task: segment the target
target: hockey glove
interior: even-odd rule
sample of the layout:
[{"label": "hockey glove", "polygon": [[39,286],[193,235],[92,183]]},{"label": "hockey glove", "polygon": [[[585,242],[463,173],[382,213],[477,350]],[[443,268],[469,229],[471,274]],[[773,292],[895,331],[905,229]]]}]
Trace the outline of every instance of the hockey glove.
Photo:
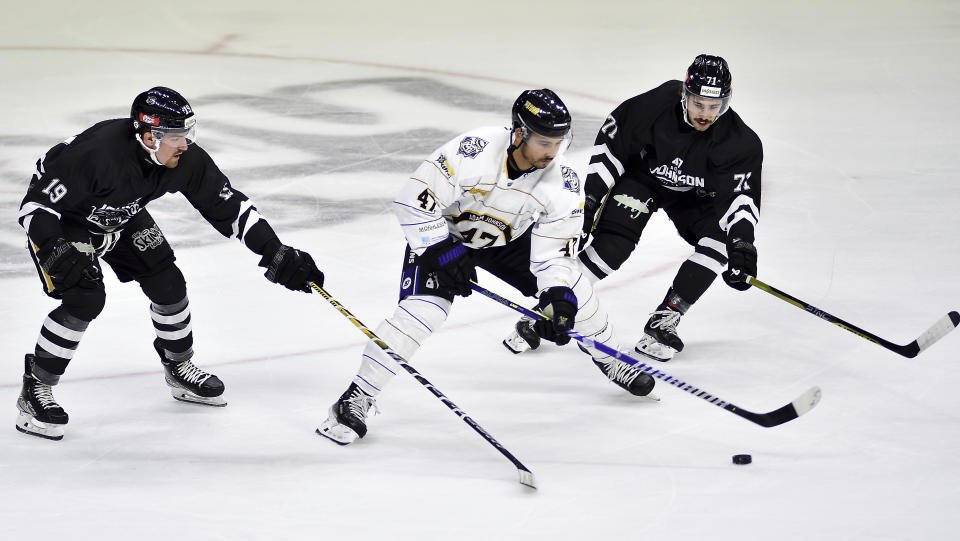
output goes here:
[{"label": "hockey glove", "polygon": [[548,320],[539,320],[534,323],[534,329],[540,337],[560,345],[566,345],[570,340],[570,336],[566,333],[574,327],[578,306],[577,298],[569,287],[562,286],[548,288],[540,297],[539,308],[543,314],[552,319]]},{"label": "hockey glove", "polygon": [[723,280],[731,287],[740,291],[744,291],[750,288],[747,278],[751,276],[756,276],[757,270],[757,251],[752,243],[738,238],[729,239],[727,248],[728,264],[728,269],[722,273]]},{"label": "hockey glove", "polygon": [[71,243],[62,238],[56,238],[46,242],[37,252],[37,256],[42,268],[50,277],[55,289],[62,291],[77,285],[91,287],[96,283],[102,280],[102,274],[91,246],[83,243]]},{"label": "hockey glove", "polygon": [[293,291],[312,292],[308,282],[313,282],[322,287],[324,279],[323,273],[318,269],[311,256],[307,253],[279,243],[279,241],[273,241],[266,248],[258,265],[267,269],[264,275],[269,281],[280,284]]},{"label": "hockey glove", "polygon": [[468,296],[473,292],[469,281],[475,278],[476,274],[469,250],[459,239],[451,235],[442,241],[428,247],[422,255],[418,256],[418,263],[428,272],[435,272],[440,286],[451,294],[457,296]]}]

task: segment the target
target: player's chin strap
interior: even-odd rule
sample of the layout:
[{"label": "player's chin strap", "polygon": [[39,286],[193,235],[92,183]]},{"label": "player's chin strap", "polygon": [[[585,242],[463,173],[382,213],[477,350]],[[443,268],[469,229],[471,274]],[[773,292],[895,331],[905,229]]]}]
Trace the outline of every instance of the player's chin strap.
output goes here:
[{"label": "player's chin strap", "polygon": [[161,143],[157,142],[157,148],[152,148],[145,143],[142,138],[138,132],[135,136],[138,141],[143,149],[147,151],[150,156],[151,160],[156,164],[161,166],[165,165],[156,158],[156,153],[159,149],[160,144]]}]

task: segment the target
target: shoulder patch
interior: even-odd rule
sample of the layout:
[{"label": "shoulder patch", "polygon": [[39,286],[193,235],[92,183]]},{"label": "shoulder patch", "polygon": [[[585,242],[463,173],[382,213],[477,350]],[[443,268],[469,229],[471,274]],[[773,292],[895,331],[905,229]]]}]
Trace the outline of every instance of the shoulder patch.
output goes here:
[{"label": "shoulder patch", "polygon": [[476,157],[488,145],[488,141],[478,137],[466,136],[460,143],[458,153],[459,154],[472,159]]},{"label": "shoulder patch", "polygon": [[561,174],[564,184],[564,188],[575,193],[580,193],[580,183],[579,178],[574,169],[566,166],[561,166]]},{"label": "shoulder patch", "polygon": [[448,160],[444,154],[440,154],[436,161],[439,166],[442,173],[449,179],[455,174]]}]

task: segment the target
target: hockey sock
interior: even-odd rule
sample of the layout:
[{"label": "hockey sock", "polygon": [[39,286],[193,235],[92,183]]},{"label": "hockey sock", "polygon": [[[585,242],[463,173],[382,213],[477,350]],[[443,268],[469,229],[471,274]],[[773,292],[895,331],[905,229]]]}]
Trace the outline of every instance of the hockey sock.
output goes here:
[{"label": "hockey sock", "polygon": [[[46,383],[54,384],[65,371],[66,367],[72,358],[89,323],[71,315],[61,306],[50,312],[44,322],[35,347],[35,366],[39,368],[34,375]],[[46,381],[40,377],[46,377],[54,381]]]},{"label": "hockey sock", "polygon": [[181,300],[173,304],[163,304],[151,303],[150,307],[151,317],[156,335],[158,339],[158,346],[162,351],[164,358],[178,362],[191,359],[193,354],[192,346],[193,342],[191,319],[188,300],[186,296]]}]

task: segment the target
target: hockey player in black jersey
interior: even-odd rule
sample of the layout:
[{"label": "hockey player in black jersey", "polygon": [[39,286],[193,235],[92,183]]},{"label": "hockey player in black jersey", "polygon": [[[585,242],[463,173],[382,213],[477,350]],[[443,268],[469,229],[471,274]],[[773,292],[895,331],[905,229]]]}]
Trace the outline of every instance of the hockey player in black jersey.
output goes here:
[{"label": "hockey player in black jersey", "polygon": [[[584,235],[590,242],[578,255],[583,272],[597,281],[618,270],[631,254],[652,214],[661,208],[672,221],[681,237],[695,249],[680,267],[669,290],[644,327],[644,335],[634,349],[656,360],[667,361],[684,348],[676,329],[682,315],[696,302],[721,272],[725,282],[738,291],[750,288],[745,277],[757,275],[757,253],[753,243],[760,205],[762,146],[758,137],[729,106],[732,94],[731,75],[727,62],[721,57],[701,54],[690,64],[684,81],[668,81],[654,89],[623,102],[607,117],[597,136],[587,172]],[[528,328],[530,322],[521,319],[514,334],[505,341],[516,351],[538,345]]]},{"label": "hockey player in black jersey", "polygon": [[40,159],[20,208],[19,221],[28,236],[28,246],[47,295],[61,302],[45,319],[34,352],[26,355],[22,389],[18,402],[18,431],[51,439],[62,439],[68,415],[53,397],[52,388],[64,373],[88,325],[100,314],[106,300],[100,261],[108,263],[121,282],[136,281],[151,302],[150,311],[157,338],[153,341],[174,399],[216,406],[226,405],[222,380],[193,365],[193,336],[185,282],[170,245],[145,207],[149,202],[168,193],[180,192],[223,236],[234,236],[259,256],[267,278],[292,290],[310,292],[307,282],[323,283],[323,276],[308,253],[284,245],[247,196],[235,189],[196,140],[196,116],[185,98],[169,88],[155,87],[136,96],[129,117],[103,121],[49,149]]}]

